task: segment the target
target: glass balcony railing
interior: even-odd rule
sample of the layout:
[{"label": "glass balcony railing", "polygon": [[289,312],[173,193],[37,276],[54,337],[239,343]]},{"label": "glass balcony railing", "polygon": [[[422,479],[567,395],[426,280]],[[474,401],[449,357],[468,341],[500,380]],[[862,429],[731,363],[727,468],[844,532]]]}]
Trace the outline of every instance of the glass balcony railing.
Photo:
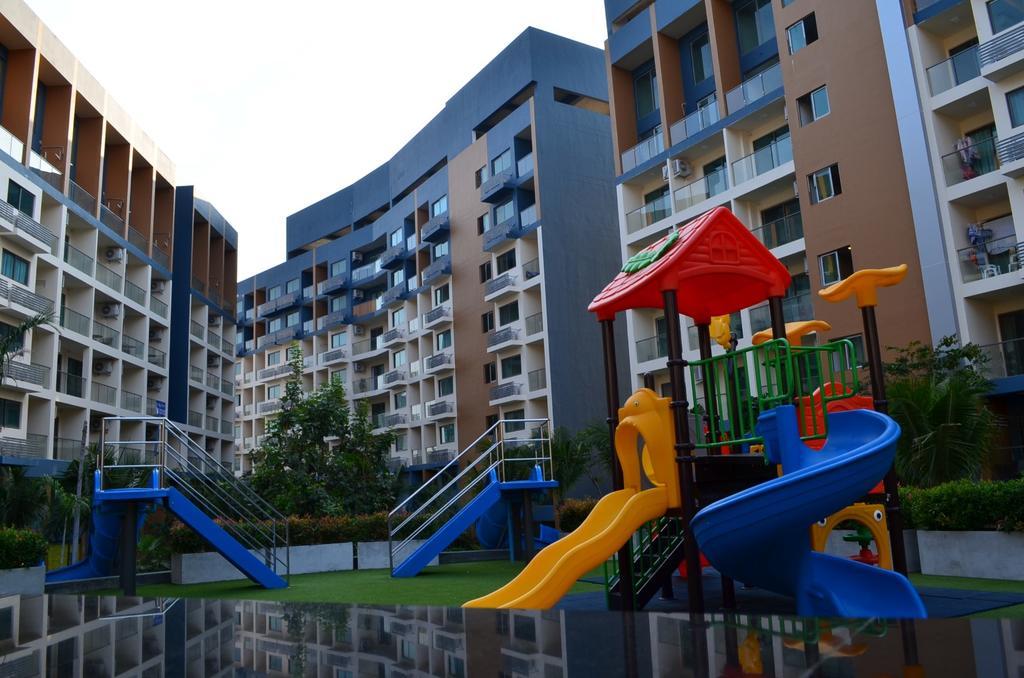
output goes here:
[{"label": "glass balcony railing", "polygon": [[764,245],[770,249],[795,241],[803,237],[801,213],[797,212],[787,216],[767,223],[753,230],[753,232]]},{"label": "glass balcony railing", "polygon": [[69,373],[65,371],[57,371],[57,390],[64,394],[76,397],[83,397],[86,382],[84,376]]},{"label": "glass balcony railing", "polygon": [[90,336],[91,320],[88,316],[84,315],[62,305],[60,312],[60,326],[84,336]]},{"label": "glass balcony railing", "polygon": [[734,187],[776,168],[792,160],[792,146],[790,136],[785,136],[774,141],[769,144],[732,163]]},{"label": "glass balcony railing", "polygon": [[64,147],[54,147],[52,148],[42,148],[43,153],[39,154],[34,150],[30,150],[29,157],[29,166],[34,172],[58,191],[63,192],[63,177],[62,172],[47,159],[48,155],[55,159],[59,158],[63,159]]},{"label": "glass balcony railing", "polygon": [[523,209],[520,213],[520,226],[524,228],[533,224],[536,223],[537,219],[536,205],[535,204]]},{"label": "glass balcony railing", "polygon": [[94,275],[94,267],[95,263],[92,257],[65,241],[64,254],[64,261],[75,268],[90,276]]},{"label": "glass balcony railing", "polygon": [[166,303],[161,300],[151,296],[150,304],[150,308],[158,315],[166,319],[168,315],[168,307]]},{"label": "glass balcony railing", "polygon": [[952,186],[962,182],[994,171],[999,168],[999,160],[996,150],[996,138],[989,138],[974,142],[942,157],[943,169],[947,186]]},{"label": "glass balcony railing", "polygon": [[96,198],[88,191],[78,184],[72,179],[69,184],[69,197],[81,208],[91,215],[95,214],[96,208]]},{"label": "glass balcony railing", "polygon": [[96,280],[113,289],[120,292],[122,288],[122,279],[121,275],[100,263],[96,263],[96,267],[95,276]]},{"label": "glass balcony railing", "polygon": [[97,402],[105,404],[112,407],[117,405],[117,388],[93,381],[91,389],[92,399]]},{"label": "glass balcony railing", "polygon": [[689,208],[725,191],[728,187],[728,178],[726,167],[724,166],[677,189],[673,195],[676,210],[681,211]]},{"label": "glass balcony railing", "polygon": [[656,336],[641,340],[636,342],[637,362],[644,362],[667,357],[668,351],[668,341],[667,336]]},{"label": "glass balcony railing", "polygon": [[[814,316],[810,293],[806,292],[790,297],[786,297],[783,301],[783,314],[785,322],[812,320]],[[752,333],[756,333],[772,326],[768,305],[766,303],[750,309],[750,321]]]},{"label": "glass balcony railing", "polygon": [[543,312],[539,312],[526,317],[524,323],[525,331],[527,336],[532,336],[543,331],[544,327],[543,316]]},{"label": "glass balcony railing", "polygon": [[776,63],[772,66],[749,78],[726,94],[726,102],[728,111],[730,115],[766,96],[770,92],[781,88],[783,84],[780,64]]},{"label": "glass balcony railing", "polygon": [[0,150],[6,153],[20,163],[22,160],[24,152],[24,144],[8,130],[0,126]]},{"label": "glass balcony railing", "polygon": [[528,387],[530,392],[541,390],[547,387],[546,370],[543,368],[532,371],[528,374]]},{"label": "glass balcony railing", "polygon": [[627,172],[649,160],[665,150],[664,145],[664,136],[662,132],[657,133],[624,152],[621,155],[623,173]]},{"label": "glass balcony railing", "polygon": [[627,226],[627,232],[632,233],[642,229],[672,215],[671,199],[670,194],[666,194],[626,214]]},{"label": "glass balcony railing", "polygon": [[351,277],[353,281],[357,281],[372,278],[383,270],[380,259],[374,261],[353,270]]},{"label": "glass balcony railing", "polygon": [[996,277],[1006,273],[1021,271],[1024,267],[1024,243],[1018,243],[1014,234],[981,244],[960,249],[958,253],[962,281],[966,283],[982,279]]},{"label": "glass balcony railing", "polygon": [[671,125],[670,130],[671,145],[679,144],[687,138],[694,136],[701,131],[719,121],[720,116],[716,98],[712,97],[705,105],[687,115],[682,119]]},{"label": "glass balcony railing", "polygon": [[977,77],[980,75],[980,66],[978,54],[978,46],[975,45],[944,60],[928,68],[927,73],[931,94],[935,96]]},{"label": "glass balcony railing", "polygon": [[534,161],[532,151],[517,160],[517,176],[522,177],[534,171]]},{"label": "glass balcony railing", "polygon": [[125,294],[128,298],[141,306],[145,306],[146,298],[146,293],[145,289],[135,284],[130,281],[126,280],[124,286],[124,290]]},{"label": "glass balcony railing", "polygon": [[1024,338],[1016,338],[997,343],[982,346],[981,348],[988,357],[989,376],[995,378],[1001,378],[1024,375]]}]

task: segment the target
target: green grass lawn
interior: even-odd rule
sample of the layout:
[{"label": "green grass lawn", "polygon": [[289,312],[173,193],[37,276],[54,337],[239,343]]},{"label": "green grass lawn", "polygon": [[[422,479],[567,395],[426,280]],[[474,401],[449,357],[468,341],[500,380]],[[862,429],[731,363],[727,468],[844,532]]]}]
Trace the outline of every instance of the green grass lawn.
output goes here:
[{"label": "green grass lawn", "polygon": [[[936,587],[979,591],[1002,592],[1024,593],[1024,581],[1017,581],[939,576],[931,575],[911,574],[910,578],[913,584],[920,587]],[[1024,618],[1024,604],[1020,604],[982,612],[971,616],[985,618]]]},{"label": "green grass lawn", "polygon": [[[293,575],[288,589],[266,590],[246,580],[190,585],[161,584],[139,587],[139,595],[150,596],[303,602],[393,604],[455,606],[488,593],[504,585],[518,574],[523,564],[506,561],[487,561],[474,563],[455,564],[426,568],[420,575],[410,578],[391,578],[388,570],[375,570]],[[603,586],[579,581],[570,592],[601,591]],[[592,573],[587,578],[599,578],[604,575]]]}]

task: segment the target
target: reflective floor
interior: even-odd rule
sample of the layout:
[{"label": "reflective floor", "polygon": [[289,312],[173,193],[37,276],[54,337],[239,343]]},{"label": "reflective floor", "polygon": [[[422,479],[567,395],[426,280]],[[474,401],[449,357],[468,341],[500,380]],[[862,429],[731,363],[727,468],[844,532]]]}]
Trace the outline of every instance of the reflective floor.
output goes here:
[{"label": "reflective floor", "polygon": [[33,597],[0,597],[0,678],[27,676],[148,676],[305,676],[323,678],[436,676],[442,678],[535,676],[545,678],[561,676],[870,676],[874,677],[921,676],[1024,676],[1024,620],[949,619],[909,623],[857,620],[827,622],[786,617],[713,615],[699,622],[681,614],[566,611],[498,611],[443,608],[129,598],[54,595]]}]

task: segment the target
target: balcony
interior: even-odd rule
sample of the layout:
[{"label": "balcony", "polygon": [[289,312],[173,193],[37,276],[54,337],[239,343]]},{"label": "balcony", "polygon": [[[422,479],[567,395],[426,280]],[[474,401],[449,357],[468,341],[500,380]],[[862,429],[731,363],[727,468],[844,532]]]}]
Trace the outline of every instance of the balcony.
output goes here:
[{"label": "balcony", "polygon": [[408,379],[408,373],[403,369],[394,369],[383,374],[381,378],[381,383],[386,387],[391,387],[404,384]]},{"label": "balcony", "polygon": [[155,297],[151,296],[150,303],[150,308],[159,316],[166,319],[168,316],[168,307],[165,302]]},{"label": "balcony", "polygon": [[406,248],[404,243],[392,246],[383,252],[380,258],[381,264],[384,268],[391,270],[399,268],[404,259],[406,252]]},{"label": "balcony", "polygon": [[[383,308],[381,295],[373,298],[355,304],[352,314],[353,318],[361,318],[375,314]],[[358,299],[362,296],[354,296],[354,299]]]},{"label": "balcony", "polygon": [[436,243],[442,241],[448,236],[450,229],[450,222],[448,212],[430,218],[421,228],[421,241]]},{"label": "balcony", "polygon": [[[114,232],[119,234],[123,233],[125,225],[124,221],[121,217],[105,204],[100,204],[100,221]],[[120,202],[123,206],[123,201],[107,201],[110,202]]]},{"label": "balcony", "polygon": [[0,278],[0,298],[6,301],[8,307],[19,306],[29,312],[23,315],[44,314],[52,312],[54,305],[53,301],[43,296],[36,294],[16,285],[10,284]]},{"label": "balcony", "polygon": [[321,365],[327,365],[343,359],[346,357],[346,350],[343,346],[323,353],[319,357],[319,361]]},{"label": "balcony", "polygon": [[258,338],[256,346],[259,348],[266,346],[278,345],[295,339],[300,335],[302,328],[302,324],[296,324],[271,333],[266,334]]},{"label": "balcony", "polygon": [[989,375],[993,378],[1004,378],[1024,375],[1024,338],[1018,338],[997,343],[981,346],[982,351],[988,356]]},{"label": "balcony", "polygon": [[129,391],[122,391],[121,396],[121,408],[132,411],[140,414],[143,413],[143,405],[144,403],[143,396]]},{"label": "balcony", "polygon": [[534,159],[532,151],[517,160],[516,165],[516,169],[518,177],[521,181],[534,173]]},{"label": "balcony", "polygon": [[665,150],[663,133],[659,131],[649,138],[642,141],[635,146],[627,150],[621,154],[622,172],[624,174],[630,171],[655,157]]},{"label": "balcony", "polygon": [[482,183],[480,187],[480,201],[493,204],[503,201],[515,186],[516,182],[516,173],[514,169],[508,168],[492,176]]},{"label": "balcony", "polygon": [[201,429],[203,426],[203,414],[200,412],[189,410],[187,417],[187,422],[188,426]]},{"label": "balcony", "polygon": [[388,330],[382,334],[378,344],[382,347],[386,347],[401,340],[404,340],[405,336],[405,330],[397,327]]},{"label": "balcony", "polygon": [[[978,56],[981,74],[990,81],[998,82],[1024,70],[1024,23],[1015,27],[997,34],[991,39],[981,44],[978,49]],[[993,9],[991,5],[1006,4],[1006,0],[994,0],[990,5],[989,12]],[[1019,9],[1014,9],[1010,11],[1019,11]]]},{"label": "balcony", "polygon": [[790,138],[788,135],[775,141],[732,163],[733,185],[738,186],[792,161],[792,147]]},{"label": "balcony", "polygon": [[60,326],[83,336],[90,336],[90,331],[92,324],[91,318],[64,306],[60,308],[60,316],[59,320]]},{"label": "balcony", "polygon": [[454,356],[450,353],[436,353],[424,359],[424,369],[427,374],[438,372],[454,367]]},{"label": "balcony", "polygon": [[118,292],[122,292],[122,286],[123,280],[120,274],[117,273],[101,263],[96,263],[95,276],[97,281]]},{"label": "balcony", "polygon": [[664,219],[672,215],[671,196],[667,193],[654,200],[626,214],[627,232],[633,233]]},{"label": "balcony", "polygon": [[720,116],[716,97],[712,96],[707,104],[671,125],[670,130],[671,145],[676,145],[706,129],[720,120]]},{"label": "balcony", "polygon": [[642,363],[660,359],[667,357],[668,347],[667,336],[656,336],[636,341],[635,348],[638,363]]},{"label": "balcony", "polygon": [[140,360],[145,360],[145,348],[144,343],[126,334],[123,334],[121,342],[121,350],[125,353]]},{"label": "balcony", "polygon": [[73,180],[69,180],[69,196],[73,202],[90,215],[95,215],[97,204],[96,198]]},{"label": "balcony", "polygon": [[752,231],[765,246],[770,249],[784,245],[803,238],[802,220],[801,213],[797,212],[787,216],[760,226]]},{"label": "balcony", "polygon": [[444,275],[449,275],[451,272],[451,259],[449,255],[445,255],[439,259],[434,260],[431,264],[424,268],[421,275],[423,284],[425,285]]},{"label": "balcony", "polygon": [[391,413],[383,416],[383,426],[389,428],[405,424],[408,418],[405,413]]},{"label": "balcony", "polygon": [[526,337],[532,337],[544,331],[543,312],[539,312],[526,317],[524,322]]},{"label": "balcony", "polygon": [[489,400],[493,403],[494,401],[505,400],[512,398],[521,394],[522,390],[522,384],[517,381],[509,381],[495,386],[490,389],[489,396]]},{"label": "balcony", "polygon": [[374,395],[379,395],[379,392],[383,391],[385,387],[382,380],[381,376],[375,377],[366,377],[354,380],[352,387],[352,392],[357,395],[369,396]]},{"label": "balcony", "polygon": [[302,296],[301,291],[294,291],[278,296],[276,299],[265,302],[257,307],[257,317],[265,317],[275,312],[291,306],[301,300]]},{"label": "balcony", "polygon": [[143,252],[143,254],[148,254],[149,248],[148,238],[141,232],[132,226],[130,224],[127,229],[127,238],[128,242]]},{"label": "balcony", "polygon": [[222,338],[220,334],[213,330],[213,328],[208,328],[207,333],[207,342],[209,346],[215,350],[220,350],[222,345]]},{"label": "balcony", "polygon": [[[29,433],[24,439],[5,436],[0,436],[0,456],[12,456],[26,458],[45,458],[47,454],[47,435]],[[65,456],[54,455],[54,458],[69,460],[76,457],[80,447],[80,442],[76,440],[75,454],[69,454]]]},{"label": "balcony", "polygon": [[514,325],[510,325],[505,327],[489,332],[487,336],[487,345],[488,351],[495,350],[506,347],[506,346],[520,341],[520,329]]},{"label": "balcony", "polygon": [[3,127],[0,127],[0,150],[6,153],[20,164],[23,160],[24,154],[24,143],[16,137],[10,131]]},{"label": "balcony", "polygon": [[151,346],[148,349],[147,359],[149,363],[158,367],[166,368],[166,352]]},{"label": "balcony", "polygon": [[317,288],[317,294],[328,294],[345,286],[348,276],[347,270],[318,283]]},{"label": "balcony", "polygon": [[192,337],[202,340],[205,335],[205,329],[203,325],[199,322],[195,320],[190,320],[190,333]]},{"label": "balcony", "polygon": [[1000,168],[1005,175],[1016,178],[1024,176],[1024,132],[996,142],[996,152]]},{"label": "balcony", "polygon": [[261,415],[265,415],[280,411],[282,408],[282,404],[280,399],[276,398],[260,402],[257,406],[257,412]]},{"label": "balcony", "polygon": [[980,76],[980,65],[977,44],[944,60],[928,68],[927,74],[931,95],[935,96],[947,91],[958,85],[962,84]]},{"label": "balcony", "polygon": [[517,238],[522,233],[521,218],[513,216],[500,223],[493,226],[483,234],[483,250],[489,252],[506,241]]},{"label": "balcony", "polygon": [[170,270],[170,263],[169,244],[161,244],[158,242],[154,242],[152,250],[152,260],[165,269]]},{"label": "balcony", "polygon": [[724,164],[722,167],[677,189],[673,194],[676,211],[683,211],[703,202],[727,190],[728,186],[728,175]]},{"label": "balcony", "polygon": [[434,307],[423,315],[423,329],[428,329],[445,321],[451,321],[451,308],[450,304],[443,304]]},{"label": "balcony", "polygon": [[261,381],[275,378],[291,372],[291,365],[286,363],[286,364],[277,365],[259,370],[256,374],[257,381]]},{"label": "balcony", "polygon": [[996,139],[990,138],[979,141],[942,157],[942,164],[947,186],[952,186],[995,171],[999,168],[999,156],[996,149]]},{"label": "balcony", "polygon": [[57,371],[57,391],[70,396],[82,398],[84,394],[86,379],[81,375],[72,374],[65,371]]},{"label": "balcony", "polygon": [[407,293],[407,283],[402,281],[384,292],[381,298],[382,299],[381,303],[385,306],[387,306],[402,299]]},{"label": "balcony", "polygon": [[380,341],[380,336],[373,337],[356,342],[352,344],[352,356],[361,358],[373,353],[383,350]]},{"label": "balcony", "polygon": [[94,276],[94,259],[65,240],[64,249],[64,260],[66,263],[90,277]]},{"label": "balcony", "polygon": [[20,362],[15,360],[10,360],[6,365],[3,377],[5,385],[12,385],[17,386],[28,384],[40,387],[48,387],[50,378],[50,367],[41,364]]},{"label": "balcony", "polygon": [[531,393],[542,390],[547,389],[546,370],[543,368],[532,371],[528,374],[528,388]]},{"label": "balcony", "polygon": [[[0,201],[0,217],[12,225],[14,233],[22,235],[25,242],[33,251],[40,252],[47,251],[53,254],[57,241],[57,236],[44,226],[5,201]],[[40,247],[38,243],[44,246]],[[26,234],[29,238],[25,238]]]},{"label": "balcony", "polygon": [[426,404],[426,411],[428,419],[438,419],[454,417],[455,409],[453,400],[448,398],[433,401]]},{"label": "balcony", "polygon": [[1014,234],[989,241],[985,243],[960,249],[958,253],[962,282],[967,283],[983,279],[994,278],[1012,272],[1019,272],[1024,270],[1024,243],[1018,243]]},{"label": "balcony", "polygon": [[726,94],[727,114],[731,115],[783,87],[783,83],[780,64],[776,64],[744,81]]},{"label": "balcony", "polygon": [[340,310],[333,311],[319,318],[317,318],[316,325],[318,331],[326,328],[344,324],[348,313],[347,309],[343,308]]},{"label": "balcony", "polygon": [[351,281],[352,286],[364,288],[374,285],[379,277],[386,273],[381,264],[380,258],[352,270]]},{"label": "balcony", "polygon": [[[805,293],[783,299],[783,313],[785,322],[812,320],[814,316],[810,293]],[[768,306],[766,303],[750,309],[750,321],[752,334],[771,327],[771,320]]]},{"label": "balcony", "polygon": [[144,308],[146,304],[146,293],[145,289],[125,279],[124,286],[124,294],[133,302]]},{"label": "balcony", "polygon": [[117,405],[118,399],[117,389],[93,380],[91,388],[92,401],[114,407]]}]

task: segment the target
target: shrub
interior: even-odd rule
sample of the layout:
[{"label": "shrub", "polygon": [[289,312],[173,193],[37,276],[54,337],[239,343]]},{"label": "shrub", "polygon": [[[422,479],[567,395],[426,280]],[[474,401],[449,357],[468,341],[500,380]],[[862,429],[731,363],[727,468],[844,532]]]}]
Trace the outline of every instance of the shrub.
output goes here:
[{"label": "shrub", "polygon": [[0,570],[38,566],[44,560],[48,546],[46,539],[38,533],[33,531],[5,527],[0,529]]},{"label": "shrub", "polygon": [[1001,482],[976,482],[964,480],[950,482],[930,488],[901,488],[901,500],[906,526],[919,529],[956,531],[979,530],[1024,531],[1024,478]]},{"label": "shrub", "polygon": [[578,528],[580,524],[584,521],[597,503],[596,499],[588,498],[586,499],[567,499],[559,509],[560,529],[564,532],[570,532]]}]

